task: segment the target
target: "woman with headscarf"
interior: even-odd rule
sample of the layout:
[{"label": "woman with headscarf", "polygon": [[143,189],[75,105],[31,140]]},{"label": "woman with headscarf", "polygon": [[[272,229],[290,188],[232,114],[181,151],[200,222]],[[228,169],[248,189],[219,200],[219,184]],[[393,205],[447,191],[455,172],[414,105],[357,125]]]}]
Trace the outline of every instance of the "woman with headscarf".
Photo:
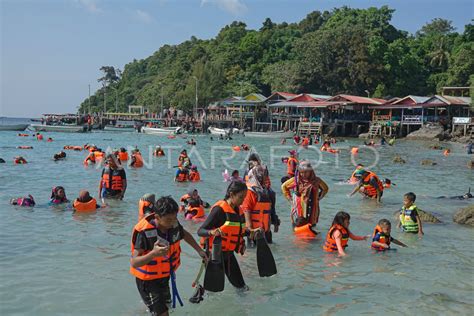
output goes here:
[{"label": "woman with headscarf", "polygon": [[283,194],[292,205],[291,216],[292,223],[294,227],[300,227],[308,224],[312,228],[318,223],[320,211],[319,202],[327,193],[329,189],[328,186],[321,178],[317,177],[310,162],[305,160],[305,161],[300,162],[295,177],[288,180],[282,184],[282,190]]},{"label": "woman with headscarf", "polygon": [[246,227],[250,232],[249,243],[250,246],[255,239],[255,233],[258,231],[264,233],[268,243],[272,243],[272,236],[270,228],[270,224],[274,224],[274,231],[277,232],[280,222],[277,215],[272,218],[271,213],[273,203],[271,198],[269,189],[265,186],[266,168],[261,165],[256,165],[249,171],[248,175],[247,186],[248,190],[245,198],[241,206],[241,208],[245,215]]}]

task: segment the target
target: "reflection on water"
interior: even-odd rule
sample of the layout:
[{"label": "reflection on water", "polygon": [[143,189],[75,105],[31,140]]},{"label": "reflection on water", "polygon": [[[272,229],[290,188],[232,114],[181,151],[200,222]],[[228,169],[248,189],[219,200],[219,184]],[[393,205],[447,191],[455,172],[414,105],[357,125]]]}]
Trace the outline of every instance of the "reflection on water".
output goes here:
[{"label": "reflection on water", "polygon": [[[255,249],[251,249],[243,256],[237,255],[245,279],[251,290],[246,293],[237,292],[227,281],[224,293],[206,295],[204,301],[196,305],[185,303],[195,290],[190,286],[199,269],[200,260],[187,244],[183,245],[182,265],[177,274],[178,287],[186,306],[175,311],[177,315],[201,315],[226,311],[226,315],[345,315],[382,313],[393,314],[413,314],[413,305],[417,314],[468,314],[473,308],[472,229],[453,224],[451,220],[454,210],[467,204],[463,201],[431,198],[440,195],[459,195],[467,191],[468,184],[474,183],[473,172],[465,168],[467,158],[459,145],[450,145],[453,154],[445,159],[440,151],[427,150],[427,143],[398,141],[395,147],[380,148],[380,163],[372,169],[383,178],[389,178],[397,185],[386,191],[381,206],[357,196],[347,198],[353,187],[341,183],[353,170],[347,150],[337,156],[323,152],[317,172],[330,186],[329,194],[321,202],[321,213],[317,239],[297,240],[291,232],[288,204],[278,191],[279,178],[285,173],[285,167],[278,159],[286,154],[285,150],[276,150],[275,166],[270,171],[277,196],[277,208],[282,224],[271,246],[279,271],[277,276],[270,278],[258,278]],[[141,302],[133,279],[129,274],[130,234],[136,222],[138,200],[144,193],[152,192],[158,195],[171,195],[177,199],[195,186],[203,199],[211,204],[224,196],[226,187],[220,173],[225,169],[238,169],[249,153],[237,153],[226,168],[221,161],[215,161],[215,169],[200,168],[203,181],[197,184],[177,184],[172,181],[175,169],[167,168],[169,158],[174,166],[178,153],[177,149],[164,159],[152,157],[153,169],[127,170],[128,188],[124,201],[110,201],[108,206],[86,214],[74,213],[68,208],[57,210],[47,205],[52,185],[63,185],[69,199],[73,200],[81,189],[86,189],[96,198],[101,170],[81,165],[86,153],[69,151],[66,161],[54,163],[50,157],[65,145],[97,144],[103,148],[136,145],[143,151],[150,146],[160,145],[188,148],[184,139],[170,139],[130,133],[51,134],[54,143],[38,142],[31,137],[19,139],[15,133],[0,132],[0,156],[7,161],[0,174],[0,233],[3,237],[0,246],[0,278],[1,314],[55,315],[60,314],[89,315],[147,315],[145,307]],[[351,230],[358,235],[371,234],[378,219],[387,218],[395,224],[394,212],[400,208],[403,194],[412,190],[418,195],[417,204],[420,208],[438,214],[444,223],[440,225],[424,225],[425,236],[421,239],[392,229],[392,235],[409,246],[395,251],[376,253],[371,250],[368,242],[350,240],[346,258],[322,252],[322,244],[336,212],[343,210],[351,214]],[[198,138],[198,150],[207,167],[212,166],[210,145],[224,146],[230,150],[217,151],[224,157],[232,155],[231,145],[246,143],[257,148],[264,161],[269,161],[271,141],[237,137],[231,142],[210,140],[203,136]],[[39,205],[32,209],[13,207],[8,204],[9,198],[30,193]],[[357,161],[369,165],[374,156],[373,152],[361,150]],[[12,165],[11,159],[20,153],[31,163],[21,166]],[[299,154],[302,158],[319,159],[319,152],[304,150]],[[182,221],[185,228],[195,235],[200,224]],[[392,164],[391,159],[397,153],[408,162],[403,165]],[[419,166],[424,158],[436,160],[438,166]],[[358,139],[336,144],[341,147],[361,144]],[[32,145],[34,150],[23,151],[13,148],[19,145]]]}]

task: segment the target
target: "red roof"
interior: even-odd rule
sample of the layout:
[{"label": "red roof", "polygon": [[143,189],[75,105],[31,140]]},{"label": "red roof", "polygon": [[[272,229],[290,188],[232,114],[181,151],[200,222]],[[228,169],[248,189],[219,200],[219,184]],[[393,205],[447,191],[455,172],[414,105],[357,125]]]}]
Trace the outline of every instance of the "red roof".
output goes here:
[{"label": "red roof", "polygon": [[372,98],[357,96],[341,94],[339,94],[327,100],[328,101],[343,101],[360,104],[369,104],[378,105],[386,102],[385,100],[376,98]]},{"label": "red roof", "polygon": [[303,94],[305,93],[298,95],[288,101],[293,102],[303,102],[320,101],[307,94]]},{"label": "red roof", "polygon": [[274,92],[274,94],[278,94],[285,97],[290,97],[297,96],[297,94],[284,92]]}]

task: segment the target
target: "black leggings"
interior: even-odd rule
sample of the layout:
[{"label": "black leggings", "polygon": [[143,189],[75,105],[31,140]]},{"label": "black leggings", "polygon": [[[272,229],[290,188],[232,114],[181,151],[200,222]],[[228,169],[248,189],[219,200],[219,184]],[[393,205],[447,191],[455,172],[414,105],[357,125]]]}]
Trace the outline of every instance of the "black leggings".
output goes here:
[{"label": "black leggings", "polygon": [[242,288],[246,285],[244,280],[237,260],[235,257],[234,252],[226,251],[224,253],[223,251],[224,266],[224,270],[230,283],[235,287],[238,288]]}]

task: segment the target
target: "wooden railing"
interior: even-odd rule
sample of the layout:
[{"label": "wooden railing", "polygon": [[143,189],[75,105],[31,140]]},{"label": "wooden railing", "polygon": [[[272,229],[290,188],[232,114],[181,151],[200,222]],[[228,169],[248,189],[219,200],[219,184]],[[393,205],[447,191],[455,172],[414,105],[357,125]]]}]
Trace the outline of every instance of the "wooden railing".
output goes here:
[{"label": "wooden railing", "polygon": [[374,115],[373,117],[373,121],[390,121],[392,117],[391,115]]},{"label": "wooden railing", "polygon": [[402,117],[402,124],[422,124],[422,119],[424,118],[420,115],[405,115],[403,116]]}]

